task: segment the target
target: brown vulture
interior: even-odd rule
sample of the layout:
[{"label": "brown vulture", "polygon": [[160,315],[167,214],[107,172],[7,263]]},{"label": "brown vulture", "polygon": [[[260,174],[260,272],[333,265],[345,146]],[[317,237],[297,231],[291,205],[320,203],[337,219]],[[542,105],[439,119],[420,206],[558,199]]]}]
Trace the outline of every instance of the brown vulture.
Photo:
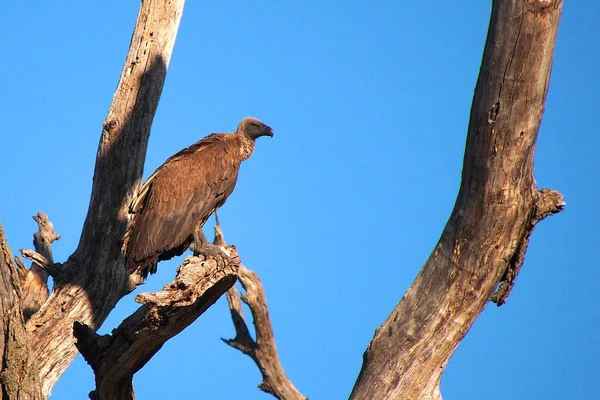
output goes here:
[{"label": "brown vulture", "polygon": [[158,261],[167,260],[183,253],[191,244],[195,254],[211,255],[222,263],[224,256],[218,248],[207,241],[202,229],[209,216],[219,207],[223,205],[235,186],[241,162],[247,159],[252,155],[255,145],[255,139],[262,136],[273,136],[273,129],[256,118],[245,118],[239,124],[235,133],[215,133],[180,151],[165,161],[149,178],[143,185],[130,207],[130,218],[124,240],[123,251],[126,256],[126,265],[130,273],[140,270],[143,276],[156,272]]}]

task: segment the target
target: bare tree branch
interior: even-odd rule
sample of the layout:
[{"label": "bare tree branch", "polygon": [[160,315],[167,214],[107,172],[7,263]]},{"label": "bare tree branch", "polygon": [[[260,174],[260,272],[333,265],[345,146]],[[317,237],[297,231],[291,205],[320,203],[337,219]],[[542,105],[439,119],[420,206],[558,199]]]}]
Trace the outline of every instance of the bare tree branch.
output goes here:
[{"label": "bare tree branch", "polygon": [[[133,375],[146,364],[168,339],[176,335],[193,322],[235,283],[239,264],[227,264],[221,269],[213,258],[206,262],[203,257],[188,257],[178,269],[174,281],[157,293],[141,293],[135,300],[143,304],[138,310],[126,319],[109,335],[98,336],[89,326],[76,322],[74,326],[74,334],[78,340],[76,346],[94,371],[96,379],[96,389],[90,396],[97,400],[121,400],[134,399],[132,381]],[[234,247],[231,246],[227,249],[232,259],[239,263]]]},{"label": "bare tree branch", "polygon": [[125,269],[121,247],[128,216],[128,207],[141,181],[150,128],[158,104],[182,13],[184,1],[144,0],[141,5],[126,61],[107,117],[103,127],[97,154],[90,204],[77,250],[63,265],[60,273],[54,280],[53,293],[40,310],[31,316],[26,326],[30,333],[31,355],[39,367],[39,374],[43,379],[42,398],[47,397],[55,383],[77,354],[74,344],[73,324],[76,320],[97,330],[119,300],[135,286]]},{"label": "bare tree branch", "polygon": [[26,322],[35,312],[37,312],[48,298],[49,294],[47,282],[49,274],[53,275],[58,272],[53,260],[51,244],[61,236],[55,232],[53,225],[49,220],[46,214],[40,212],[32,218],[38,223],[38,232],[34,233],[34,244],[35,252],[28,250],[20,250],[24,257],[29,259],[33,262],[30,269],[24,268],[19,268],[19,276],[22,293],[22,300],[23,314]]},{"label": "bare tree branch", "polygon": [[47,279],[48,274],[52,275],[58,271],[54,271],[55,265],[52,261],[41,254],[35,251],[26,249],[20,249],[19,251],[23,257],[28,259],[33,262],[32,268],[34,266],[39,270],[44,271]]},{"label": "bare tree branch", "polygon": [[[104,123],[97,154],[90,205],[77,250],[64,264],[54,264],[50,243],[58,237],[46,217],[39,213],[36,219],[41,229],[33,250],[22,252],[35,263],[29,271],[19,258],[13,258],[0,225],[0,351],[3,363],[0,379],[2,399],[42,399],[48,397],[53,386],[76,354],[74,333],[78,348],[95,371],[96,389],[91,395],[98,399],[134,399],[132,377],[171,338],[190,324],[235,283],[237,267],[231,264],[219,269],[213,259],[203,263],[201,258],[191,257],[179,268],[175,280],[158,293],[138,295],[137,300],[144,304],[109,335],[98,336],[95,332],[119,300],[142,282],[138,275],[129,276],[123,265],[122,240],[128,216],[128,207],[140,184],[150,128],[159,100],[185,1],[143,0],[127,58],[109,113]],[[533,153],[548,87],[555,36],[562,7],[562,0],[496,0],[471,114],[461,187],[453,212],[435,250],[402,300],[376,334],[365,354],[363,367],[352,393],[352,399],[392,398],[413,399],[441,399],[439,384],[442,371],[460,341],[490,298],[500,305],[506,301],[522,265],[530,236],[538,221],[561,210],[565,204],[559,192],[537,189],[533,177]],[[252,357],[264,378],[259,388],[281,399],[304,399],[284,374],[277,353],[263,288],[257,275],[240,265],[239,278],[247,294],[240,296],[234,286],[227,295],[237,336],[225,342]],[[254,320],[256,341],[252,337],[242,311],[241,300],[249,306]],[[27,323],[21,313],[28,293],[34,293],[38,301],[26,306]],[[48,273],[54,274],[53,294],[46,302]],[[32,284],[46,291],[45,296],[32,289]],[[31,274],[35,283],[30,283],[26,275]]]},{"label": "bare tree branch", "polygon": [[417,277],[398,305],[376,333],[364,355],[362,368],[350,399],[392,398],[397,399],[441,399],[439,385],[442,373],[450,357],[477,317],[489,301],[501,279],[506,282],[496,297],[499,303],[505,300],[522,263],[530,234],[541,217],[559,211],[564,203],[558,194],[538,193],[533,176],[534,150],[548,88],[555,39],[562,8],[562,0],[495,0],[493,4],[489,30],[472,106],[465,153],[461,186],[455,206],[439,242]]},{"label": "bare tree branch", "polygon": [[[257,275],[240,264],[238,279],[246,291],[245,295],[238,296],[237,288],[233,287],[227,296],[234,325],[236,329],[236,337],[232,339],[221,339],[226,343],[252,358],[261,372],[263,380],[258,386],[261,390],[281,400],[303,400],[307,399],[295,387],[286,375],[284,371],[278,356],[275,341],[264,292],[261,282]],[[255,327],[256,341],[253,340],[245,323],[239,298],[250,307]]]},{"label": "bare tree branch", "polygon": [[53,260],[51,244],[62,237],[54,231],[53,225],[48,218],[46,214],[39,212],[38,214],[32,217],[37,223],[39,228],[38,232],[34,233],[34,244],[35,250],[49,260]]},{"label": "bare tree branch", "polygon": [[[262,374],[263,380],[259,386],[261,390],[281,400],[302,400],[306,399],[295,387],[286,375],[278,357],[275,340],[266,302],[266,297],[260,280],[255,273],[240,265],[238,273],[238,277],[247,294],[239,296],[236,286],[231,287],[227,293],[227,298],[236,333],[235,339],[221,339],[227,344],[252,358]],[[254,322],[256,337],[256,342],[252,339],[243,314],[240,298],[250,308]],[[214,244],[221,245],[225,243],[217,215]]]}]

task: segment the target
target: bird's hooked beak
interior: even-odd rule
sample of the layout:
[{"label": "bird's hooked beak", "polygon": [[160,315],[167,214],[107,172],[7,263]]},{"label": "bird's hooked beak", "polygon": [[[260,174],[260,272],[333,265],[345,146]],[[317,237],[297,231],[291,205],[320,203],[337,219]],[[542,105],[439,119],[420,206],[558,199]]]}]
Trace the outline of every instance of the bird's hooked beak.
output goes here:
[{"label": "bird's hooked beak", "polygon": [[263,124],[262,130],[266,136],[272,137],[274,136],[274,132],[272,128],[269,126],[265,124],[264,126]]}]

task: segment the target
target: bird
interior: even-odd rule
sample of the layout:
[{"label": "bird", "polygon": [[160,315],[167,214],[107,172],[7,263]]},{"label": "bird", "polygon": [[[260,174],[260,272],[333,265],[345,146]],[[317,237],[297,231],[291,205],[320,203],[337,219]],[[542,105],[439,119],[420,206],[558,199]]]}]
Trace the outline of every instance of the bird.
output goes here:
[{"label": "bird", "polygon": [[183,149],[166,160],[145,182],[132,202],[129,209],[129,217],[122,249],[125,256],[125,263],[130,275],[138,271],[145,280],[149,273],[157,272],[157,263],[182,254],[191,247],[195,255],[201,254],[214,257],[218,263],[223,263],[227,257],[219,247],[208,242],[202,230],[204,224],[217,208],[221,207],[232,193],[236,183],[241,162],[248,159],[254,151],[256,139],[263,136],[273,137],[274,133],[272,128],[256,118],[246,117],[239,123],[234,133],[214,133]]}]

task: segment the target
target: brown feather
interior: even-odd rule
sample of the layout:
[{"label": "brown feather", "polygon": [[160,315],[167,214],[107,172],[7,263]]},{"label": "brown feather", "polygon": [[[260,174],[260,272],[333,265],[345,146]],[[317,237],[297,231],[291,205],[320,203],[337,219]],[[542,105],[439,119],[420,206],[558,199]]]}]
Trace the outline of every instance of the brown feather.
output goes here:
[{"label": "brown feather", "polygon": [[[234,134],[212,134],[173,155],[151,175],[140,190],[130,209],[131,217],[125,236],[123,248],[127,259],[127,267],[130,273],[140,269],[145,277],[148,272],[154,273],[158,262],[182,254],[192,243],[194,230],[202,227],[211,214],[219,207],[223,205],[235,186],[241,162],[251,155],[256,137],[245,133],[243,127],[245,119]],[[272,136],[272,129],[261,123],[263,129],[268,129],[265,134]]]}]

